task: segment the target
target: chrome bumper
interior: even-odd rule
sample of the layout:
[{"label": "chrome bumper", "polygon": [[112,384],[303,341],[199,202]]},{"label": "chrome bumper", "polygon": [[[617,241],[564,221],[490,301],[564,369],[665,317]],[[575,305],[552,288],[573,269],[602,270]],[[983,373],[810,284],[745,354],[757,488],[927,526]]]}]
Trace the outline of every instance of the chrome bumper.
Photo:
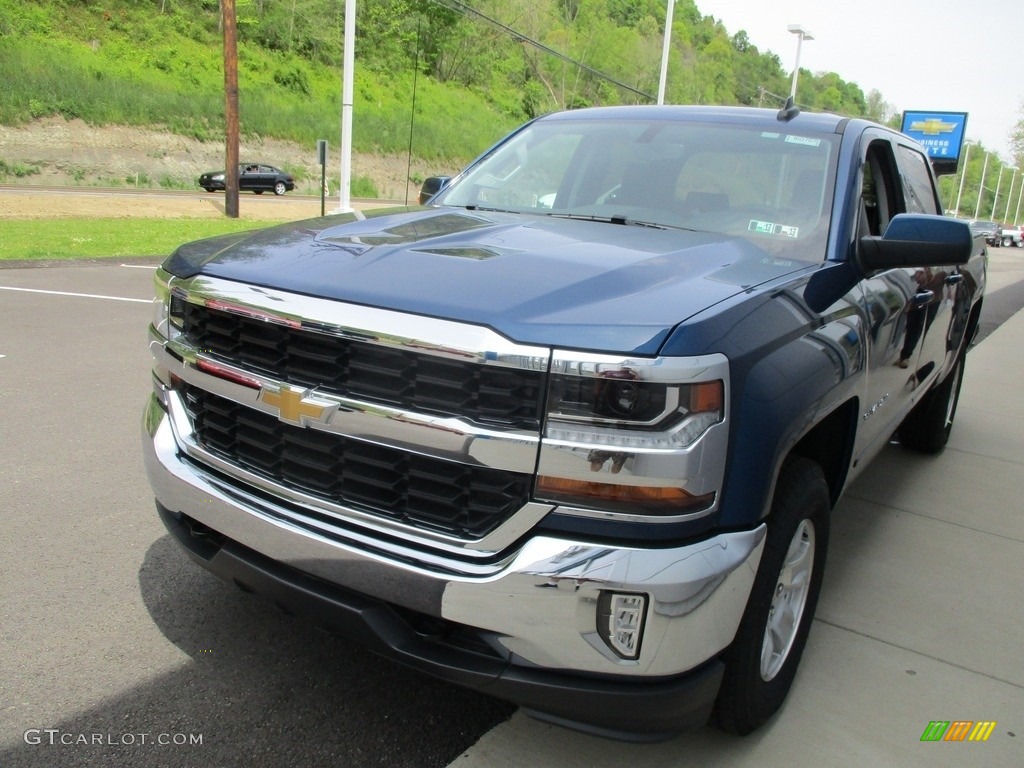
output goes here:
[{"label": "chrome bumper", "polygon": [[[172,424],[155,395],[147,405],[143,423],[144,463],[158,503],[172,514],[187,516],[267,560],[364,596],[473,629],[497,657],[512,667],[574,674],[622,676],[623,681],[662,680],[691,671],[713,658],[732,641],[745,607],[763,549],[765,529],[720,534],[702,542],[674,548],[639,549],[543,536],[527,537],[519,547],[485,563],[453,559],[449,554],[416,550],[401,541],[373,539],[353,526],[351,536],[331,538],[297,525],[275,501],[228,483],[183,456],[176,441]],[[619,658],[604,643],[597,631],[598,602],[603,591],[645,594],[650,602],[639,657],[633,661]]]}]

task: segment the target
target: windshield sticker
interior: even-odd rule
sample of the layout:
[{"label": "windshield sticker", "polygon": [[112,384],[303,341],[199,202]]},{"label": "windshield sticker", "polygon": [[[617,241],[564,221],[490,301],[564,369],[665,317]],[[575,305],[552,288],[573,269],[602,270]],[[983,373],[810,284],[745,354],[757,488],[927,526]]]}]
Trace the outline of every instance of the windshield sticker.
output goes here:
[{"label": "windshield sticker", "polygon": [[799,233],[799,228],[775,223],[756,220],[750,220],[747,231],[759,234],[772,235],[777,235],[792,238],[797,238]]},{"label": "windshield sticker", "polygon": [[769,132],[761,132],[760,137],[770,139],[777,139],[781,137],[781,134],[777,133]]},{"label": "windshield sticker", "polygon": [[812,147],[819,147],[823,143],[821,139],[789,135],[785,139],[786,143]]}]

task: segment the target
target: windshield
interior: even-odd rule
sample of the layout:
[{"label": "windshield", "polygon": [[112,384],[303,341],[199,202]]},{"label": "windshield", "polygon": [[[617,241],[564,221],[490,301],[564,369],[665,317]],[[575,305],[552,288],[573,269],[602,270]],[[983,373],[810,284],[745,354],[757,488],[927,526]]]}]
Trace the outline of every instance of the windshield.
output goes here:
[{"label": "windshield", "polygon": [[531,124],[468,170],[434,202],[443,205],[573,217],[704,231],[747,238],[775,255],[811,260],[823,259],[834,180],[834,159],[838,138],[833,134],[809,135],[747,127],[720,123],[619,119],[542,120]]}]

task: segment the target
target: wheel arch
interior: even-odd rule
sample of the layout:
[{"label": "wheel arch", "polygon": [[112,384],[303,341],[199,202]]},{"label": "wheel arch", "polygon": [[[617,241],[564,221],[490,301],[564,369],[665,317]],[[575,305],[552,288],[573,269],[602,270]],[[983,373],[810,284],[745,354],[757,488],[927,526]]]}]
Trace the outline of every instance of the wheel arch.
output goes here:
[{"label": "wheel arch", "polygon": [[858,420],[859,402],[858,398],[851,398],[840,405],[813,426],[780,460],[776,469],[776,479],[786,458],[791,454],[799,455],[817,463],[821,467],[828,485],[831,505],[835,505],[845,485],[851,464]]},{"label": "wheel arch", "polygon": [[[802,456],[820,465],[827,481],[831,505],[837,501],[847,481],[860,417],[859,368],[854,363],[844,369],[831,354],[834,366],[821,366],[822,347],[804,337],[757,366],[735,394],[735,433],[730,436],[730,457],[726,472],[721,521],[726,525],[746,525],[765,517],[769,512],[783,464],[790,455]],[[776,375],[781,369],[787,372],[782,378]]]}]

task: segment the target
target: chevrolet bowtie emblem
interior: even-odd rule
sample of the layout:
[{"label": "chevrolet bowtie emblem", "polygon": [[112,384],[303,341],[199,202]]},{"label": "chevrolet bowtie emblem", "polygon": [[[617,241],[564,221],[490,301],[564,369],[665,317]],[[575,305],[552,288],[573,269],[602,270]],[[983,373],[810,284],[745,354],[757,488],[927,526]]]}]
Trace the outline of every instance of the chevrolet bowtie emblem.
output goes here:
[{"label": "chevrolet bowtie emblem", "polygon": [[280,387],[267,386],[261,389],[258,399],[261,403],[278,410],[279,421],[305,427],[312,423],[326,423],[331,415],[338,407],[336,403],[312,396],[309,390],[285,385]]},{"label": "chevrolet bowtie emblem", "polygon": [[945,122],[938,118],[929,118],[912,122],[909,130],[922,132],[926,135],[938,135],[942,133],[950,133],[957,127],[957,123]]}]

